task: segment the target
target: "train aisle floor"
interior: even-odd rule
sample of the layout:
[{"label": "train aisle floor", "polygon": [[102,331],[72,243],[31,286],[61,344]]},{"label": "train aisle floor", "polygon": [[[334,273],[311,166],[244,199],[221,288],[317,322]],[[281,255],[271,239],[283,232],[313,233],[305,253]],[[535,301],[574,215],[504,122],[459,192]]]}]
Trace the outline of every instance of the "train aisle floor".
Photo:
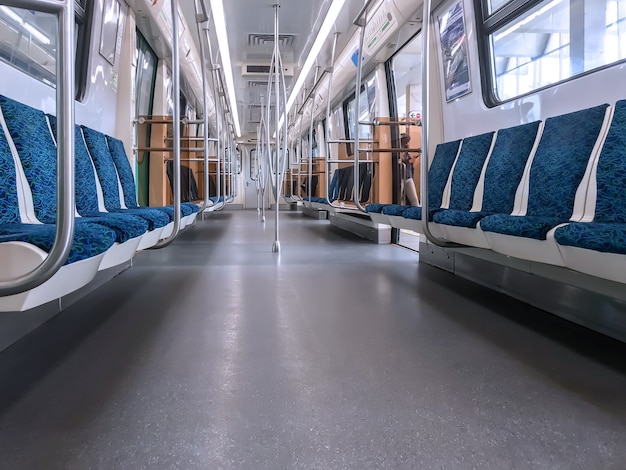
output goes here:
[{"label": "train aisle floor", "polygon": [[397,246],[373,244],[331,229],[327,223],[288,212],[281,213],[281,254],[272,253],[273,217],[271,213],[264,228],[254,211],[215,212],[165,249],[140,253],[130,268],[0,354],[0,469],[622,469],[626,467],[626,347],[437,269],[418,265],[417,253]]}]

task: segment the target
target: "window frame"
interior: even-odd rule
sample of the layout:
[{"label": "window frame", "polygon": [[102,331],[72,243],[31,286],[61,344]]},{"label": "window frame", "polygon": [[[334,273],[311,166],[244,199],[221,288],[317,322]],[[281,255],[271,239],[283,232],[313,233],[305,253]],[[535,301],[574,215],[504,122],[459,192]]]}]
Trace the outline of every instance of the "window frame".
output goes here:
[{"label": "window frame", "polygon": [[545,90],[618,65],[626,63],[626,58],[590,69],[570,76],[566,78],[515,96],[511,98],[501,99],[497,97],[493,63],[490,44],[490,35],[500,29],[510,25],[530,10],[549,0],[512,0],[490,14],[488,10],[487,0],[474,0],[474,11],[477,34],[478,59],[480,70],[488,73],[480,73],[480,78],[483,100],[487,108],[493,108]]}]

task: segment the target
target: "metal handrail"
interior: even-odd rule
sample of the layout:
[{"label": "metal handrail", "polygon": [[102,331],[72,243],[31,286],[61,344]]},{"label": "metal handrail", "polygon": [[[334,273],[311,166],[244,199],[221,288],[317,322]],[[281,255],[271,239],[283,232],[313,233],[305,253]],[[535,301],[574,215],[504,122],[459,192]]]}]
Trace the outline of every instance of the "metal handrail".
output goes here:
[{"label": "metal handrail", "polygon": [[[202,138],[204,150],[203,161],[204,199],[199,210],[204,218],[204,209],[212,204],[209,198],[210,191],[209,182],[210,184],[209,171],[209,127],[208,104],[208,87],[207,80],[205,48],[200,23],[206,23],[209,19],[207,15],[202,2],[199,7],[198,1],[194,2],[197,20],[196,23],[201,59],[202,88],[203,92],[203,119],[192,122],[203,125],[203,134]],[[202,7],[202,12],[199,11]],[[194,141],[197,139],[190,139]]]},{"label": "metal handrail", "polygon": [[367,22],[366,10],[372,0],[367,0],[358,17],[355,19],[354,24],[360,28],[357,64],[357,69],[355,99],[355,114],[354,145],[354,161],[353,180],[354,184],[353,191],[353,201],[360,211],[366,212],[360,202],[359,188],[360,184],[359,159],[359,145],[360,139],[358,118],[360,114],[360,92],[362,80],[362,71],[363,49],[365,29]]},{"label": "metal handrail", "polygon": [[365,21],[363,17],[369,7],[373,1],[374,0],[366,0],[363,6],[353,21],[353,24],[357,26],[363,26],[365,25],[361,23]]},{"label": "metal handrail", "polygon": [[[180,126],[177,124],[172,126],[173,130],[173,189],[174,211],[174,225],[172,233],[164,239],[159,241],[152,249],[159,249],[170,245],[175,239],[180,231],[181,209],[180,178],[180,161],[181,155]],[[172,32],[172,82],[174,98],[173,101],[173,123],[180,123],[180,71],[179,48],[179,39],[178,4],[178,0],[171,0]]]},{"label": "metal handrail", "polygon": [[218,205],[222,190],[221,166],[220,162],[222,145],[220,140],[221,138],[222,118],[223,120],[222,111],[223,100],[220,97],[216,75],[218,79],[219,77],[220,66],[215,63],[211,44],[208,26],[205,30],[205,34],[207,41],[207,45],[209,60],[211,68],[211,87],[214,95],[217,99],[215,100],[216,116],[216,137],[215,141],[216,145],[216,155],[215,159],[216,165],[216,195],[217,201],[213,207],[212,205],[212,210],[222,210],[225,204],[226,197],[224,197],[221,205]]},{"label": "metal handrail", "polygon": [[[312,183],[313,155],[313,130],[314,126],[313,111],[311,111],[311,118],[309,128],[309,133],[308,146],[309,150],[308,155],[308,181],[307,186],[308,200],[311,201],[313,196],[312,191]],[[315,72],[314,79],[314,83],[317,83],[317,79],[319,70],[319,66],[317,66]]]},{"label": "metal handrail", "polygon": [[460,246],[457,244],[447,242],[436,237],[431,233],[429,225],[428,177],[429,163],[429,138],[428,134],[429,128],[430,87],[429,86],[430,54],[431,0],[424,0],[423,7],[422,46],[422,101],[423,105],[422,120],[422,163],[420,166],[420,177],[422,217],[421,216],[423,233],[431,243],[443,247]]},{"label": "metal handrail", "polygon": [[74,99],[75,95],[74,76],[73,48],[75,21],[74,0],[55,1],[49,0],[5,0],[2,4],[19,8],[26,8],[56,15],[58,40],[56,59],[56,74],[57,78],[56,95],[56,110],[58,119],[57,172],[57,193],[56,202],[57,206],[55,239],[52,248],[42,263],[27,274],[0,282],[0,296],[7,296],[21,293],[39,286],[54,276],[67,260],[73,243],[75,222],[74,215],[75,198],[74,187],[75,183],[74,162],[75,141],[74,136]]}]

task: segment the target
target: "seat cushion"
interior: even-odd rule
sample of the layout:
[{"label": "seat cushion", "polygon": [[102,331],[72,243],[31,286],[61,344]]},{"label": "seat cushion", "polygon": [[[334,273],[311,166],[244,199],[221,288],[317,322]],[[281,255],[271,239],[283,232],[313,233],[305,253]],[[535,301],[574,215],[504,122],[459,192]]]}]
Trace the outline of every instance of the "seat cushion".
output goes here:
[{"label": "seat cushion", "polygon": [[141,207],[136,209],[118,209],[111,211],[111,213],[118,214],[128,214],[141,217],[147,221],[149,225],[149,230],[153,230],[156,228],[166,227],[173,218],[173,210],[171,210],[172,218],[168,215],[166,211],[154,208],[145,208]]},{"label": "seat cushion", "polygon": [[[116,235],[114,231],[101,225],[92,223],[80,223],[75,226],[73,241],[68,258],[65,264],[69,264],[99,255],[108,250],[116,241]],[[0,229],[0,242],[19,241],[31,244],[47,252],[51,250],[55,240],[56,226],[51,224],[1,224]]]},{"label": "seat cushion", "polygon": [[485,217],[480,222],[480,228],[486,232],[491,232],[520,237],[536,239],[537,240],[546,240],[548,232],[559,224],[569,222],[557,217],[525,216],[516,216],[497,214]]},{"label": "seat cushion", "polygon": [[575,222],[559,228],[555,232],[555,238],[560,245],[570,246],[602,252],[621,254],[626,254],[626,223],[597,223]]},{"label": "seat cushion", "polygon": [[400,214],[397,214],[409,219],[420,220],[421,220],[422,214],[422,209],[421,207],[417,207],[415,206],[406,208],[406,205],[405,208]]},{"label": "seat cushion", "polygon": [[87,223],[91,224],[96,223],[112,230],[116,233],[116,241],[122,243],[129,240],[144,235],[149,229],[149,222],[141,217],[128,214],[101,213],[99,216],[85,217],[76,218],[77,225]]},{"label": "seat cushion", "polygon": [[474,212],[449,209],[444,209],[434,214],[433,221],[441,224],[459,227],[475,228],[481,219],[489,215],[487,212]]},{"label": "seat cushion", "polygon": [[396,204],[389,204],[382,208],[381,213],[386,215],[395,216],[401,216],[404,211],[411,206],[402,205]]}]

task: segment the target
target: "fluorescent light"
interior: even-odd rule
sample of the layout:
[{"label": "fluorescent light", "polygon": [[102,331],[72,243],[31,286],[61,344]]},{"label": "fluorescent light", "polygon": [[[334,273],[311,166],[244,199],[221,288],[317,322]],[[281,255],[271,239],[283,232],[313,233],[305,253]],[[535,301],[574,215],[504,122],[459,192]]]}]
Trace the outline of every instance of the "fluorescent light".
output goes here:
[{"label": "fluorescent light", "polygon": [[241,137],[241,133],[239,121],[237,104],[235,92],[234,81],[230,56],[228,40],[225,23],[226,20],[224,12],[222,0],[210,0],[211,8],[213,15],[213,20],[215,27],[225,79],[228,91],[228,96],[236,133],[237,137]]},{"label": "fluorescent light", "polygon": [[[311,49],[307,58],[292,90],[286,105],[285,114],[288,114],[296,99],[299,92],[304,84],[308,74],[311,69],[339,14],[346,0],[333,0]],[[284,118],[283,114],[279,128]]]}]

